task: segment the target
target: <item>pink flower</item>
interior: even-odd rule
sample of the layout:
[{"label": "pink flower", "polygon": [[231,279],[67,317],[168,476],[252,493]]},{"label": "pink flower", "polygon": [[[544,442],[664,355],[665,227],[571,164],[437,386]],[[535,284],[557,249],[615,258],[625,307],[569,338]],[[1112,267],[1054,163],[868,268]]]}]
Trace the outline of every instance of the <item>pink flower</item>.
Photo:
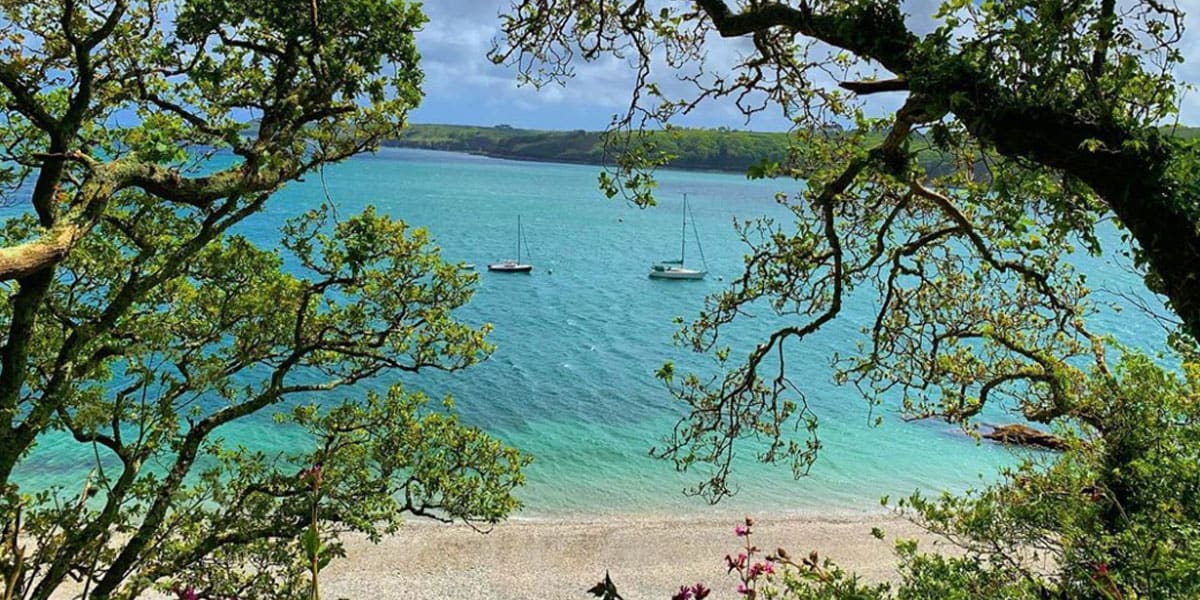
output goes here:
[{"label": "pink flower", "polygon": [[672,596],[672,600],[704,600],[712,591],[699,582],[690,587],[686,586],[681,586],[678,593]]},{"label": "pink flower", "polygon": [[752,579],[757,577],[762,574],[773,574],[774,572],[773,564],[770,562],[763,562],[759,563],[752,565],[749,571],[748,577]]},{"label": "pink flower", "polygon": [[745,583],[739,583],[737,590],[738,593],[742,595],[748,595],[752,592],[746,585]]},{"label": "pink flower", "polygon": [[750,534],[750,527],[742,525],[735,526],[735,535],[739,537],[744,537]]},{"label": "pink flower", "polygon": [[728,572],[731,572],[736,569],[739,570],[743,568],[746,564],[747,556],[745,553],[739,553],[736,559],[731,557],[729,554],[724,557],[728,567]]},{"label": "pink flower", "polygon": [[185,588],[177,586],[173,586],[172,591],[176,596],[176,600],[199,600],[199,595],[193,587],[189,586]]},{"label": "pink flower", "polygon": [[312,466],[301,470],[297,476],[301,482],[311,484],[314,488],[319,488],[321,484],[323,472],[321,463],[317,463]]}]

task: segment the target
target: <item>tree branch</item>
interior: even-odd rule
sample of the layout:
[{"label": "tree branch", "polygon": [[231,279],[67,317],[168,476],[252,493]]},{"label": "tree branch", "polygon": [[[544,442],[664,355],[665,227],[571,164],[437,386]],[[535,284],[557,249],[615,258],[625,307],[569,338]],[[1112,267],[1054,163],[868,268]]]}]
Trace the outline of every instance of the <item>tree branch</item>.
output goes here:
[{"label": "tree branch", "polygon": [[0,62],[0,82],[11,95],[13,100],[13,108],[31,121],[34,126],[43,131],[53,135],[57,134],[59,124],[37,100],[31,89],[22,84],[16,66],[7,62]]},{"label": "tree branch", "polygon": [[841,13],[824,14],[813,11],[808,2],[801,2],[797,8],[777,2],[758,3],[740,13],[733,13],[724,0],[697,0],[696,4],[701,7],[723,37],[737,37],[776,27],[784,27],[791,31],[818,39],[867,59],[875,60],[894,74],[908,73],[912,67],[911,51],[919,40],[907,29],[899,4],[890,0],[861,2]]},{"label": "tree branch", "polygon": [[307,165],[253,172],[238,166],[207,176],[191,178],[181,176],[179,172],[153,164],[127,160],[120,160],[93,167],[93,177],[84,184],[75,207],[53,227],[38,239],[21,244],[0,248],[0,281],[26,277],[62,261],[73,247],[98,223],[112,194],[123,189],[136,187],[165,200],[208,210],[214,201],[226,197],[270,191],[299,174]]},{"label": "tree branch", "polygon": [[866,95],[878,93],[901,91],[907,91],[910,87],[906,80],[898,78],[869,81],[844,81],[837,84],[842,88],[860,95]]}]

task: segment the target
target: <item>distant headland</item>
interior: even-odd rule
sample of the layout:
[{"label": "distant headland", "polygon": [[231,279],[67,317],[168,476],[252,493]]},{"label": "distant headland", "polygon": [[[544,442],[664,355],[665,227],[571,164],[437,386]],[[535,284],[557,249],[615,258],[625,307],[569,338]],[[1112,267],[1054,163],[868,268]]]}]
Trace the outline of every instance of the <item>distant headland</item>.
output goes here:
[{"label": "distant headland", "polygon": [[[544,162],[556,162],[600,165],[614,161],[611,155],[606,156],[603,132],[579,130],[564,131],[520,129],[502,125],[488,127],[476,126],[429,124],[414,124],[405,128],[397,139],[386,141],[385,146],[417,148],[470,153],[499,158]],[[657,149],[674,156],[668,166],[679,169],[745,172],[753,165],[766,160],[781,161],[787,154],[788,134],[780,132],[755,132],[718,128],[714,129],[676,129],[650,132]]]},{"label": "distant headland", "polygon": [[[385,141],[384,146],[416,148],[468,153],[504,159],[601,165],[613,162],[613,156],[605,153],[604,132],[579,130],[540,130],[515,128],[507,125],[481,126],[433,124],[414,124],[405,128],[396,139]],[[713,129],[703,128],[676,128],[669,131],[654,131],[649,134],[657,149],[674,157],[667,166],[674,169],[720,171],[746,173],[754,166],[767,162],[783,162],[788,153],[789,142],[793,142],[788,133],[745,131],[721,127]],[[919,158],[929,173],[939,173],[946,169],[943,158],[934,151],[924,150]],[[1200,128],[1179,126],[1171,128],[1178,137],[1189,139],[1200,137]]]}]

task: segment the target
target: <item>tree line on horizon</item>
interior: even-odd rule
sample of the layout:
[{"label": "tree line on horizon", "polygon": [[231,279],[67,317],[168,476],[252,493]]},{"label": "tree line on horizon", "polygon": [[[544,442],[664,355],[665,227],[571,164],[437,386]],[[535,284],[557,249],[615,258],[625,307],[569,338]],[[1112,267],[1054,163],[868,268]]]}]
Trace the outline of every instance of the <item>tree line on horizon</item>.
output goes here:
[{"label": "tree line on horizon", "polygon": [[[612,165],[626,148],[622,141],[606,142],[607,132],[583,130],[545,130],[517,128],[503,124],[491,126],[440,124],[410,124],[397,135],[383,141],[384,146],[460,152],[516,160],[601,165]],[[688,170],[704,170],[745,173],[784,163],[795,155],[796,136],[789,132],[739,130],[725,127],[707,128],[672,127],[642,132],[633,142],[650,146],[664,157],[664,167]],[[929,145],[917,152],[918,160],[927,173],[939,176],[953,169],[946,154]],[[1200,138],[1200,127],[1180,126],[1163,126],[1164,131],[1184,139]],[[869,141],[879,142],[882,135],[868,136]],[[834,134],[841,132],[841,128],[830,131]]]},{"label": "tree line on horizon", "polygon": [[[607,145],[605,132],[578,130],[538,130],[520,129],[502,125],[492,127],[427,124],[411,124],[394,138],[385,141],[383,145],[473,153],[492,157],[522,160],[603,165],[614,161],[619,148]],[[764,132],[740,131],[720,128],[716,129],[674,129],[667,131],[650,132],[641,142],[653,144],[656,150],[672,157],[667,166],[686,169],[744,172],[752,166],[766,160],[784,161],[788,152],[787,134]]]}]

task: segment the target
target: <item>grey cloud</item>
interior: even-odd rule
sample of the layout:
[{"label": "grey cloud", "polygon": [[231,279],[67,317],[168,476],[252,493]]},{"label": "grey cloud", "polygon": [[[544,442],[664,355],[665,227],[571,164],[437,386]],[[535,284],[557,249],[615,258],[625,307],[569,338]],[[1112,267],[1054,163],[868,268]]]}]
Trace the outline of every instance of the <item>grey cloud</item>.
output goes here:
[{"label": "grey cloud", "polygon": [[[474,114],[447,114],[456,107],[488,109],[488,118],[496,122],[522,122],[522,118],[533,122],[557,112],[576,122],[572,127],[599,128],[607,124],[610,116],[627,108],[633,81],[631,69],[622,61],[609,57],[593,63],[576,62],[577,76],[564,87],[549,86],[540,90],[517,86],[516,74],[511,69],[491,64],[486,55],[499,28],[498,13],[509,8],[509,0],[433,0],[424,5],[431,22],[417,35],[425,72],[426,112],[441,120],[453,119],[457,122],[470,122]],[[685,124],[745,126],[743,118],[727,101],[707,104],[681,121]],[[706,64],[715,69],[727,68],[749,49],[747,40],[715,40],[710,46]],[[906,0],[903,4],[911,28],[925,34],[937,25],[930,17],[942,0]],[[691,90],[663,68],[654,77],[671,96],[686,97]],[[1200,91],[1192,91],[1183,98],[1183,122],[1200,121]],[[788,125],[778,114],[768,113],[749,124],[754,128],[780,128]],[[1200,62],[1186,62],[1176,73],[1183,81],[1200,82]],[[1187,34],[1182,47],[1185,56],[1200,56],[1200,34]],[[868,110],[878,112],[894,109],[899,100],[883,97],[869,101]],[[1200,32],[1200,10],[1187,19],[1189,31]]]},{"label": "grey cloud", "polygon": [[493,105],[510,105],[517,109],[534,110],[541,106],[551,107],[567,103],[604,109],[606,115],[627,99],[632,83],[628,69],[618,61],[611,59],[577,66],[580,76],[564,88],[548,87],[540,91],[528,87],[518,87],[514,70],[492,64],[486,56],[499,29],[498,14],[509,2],[493,0],[461,0],[463,1],[429,3],[425,9],[431,20],[417,36],[426,74],[425,87],[428,105],[450,97],[459,98],[468,97]]}]

